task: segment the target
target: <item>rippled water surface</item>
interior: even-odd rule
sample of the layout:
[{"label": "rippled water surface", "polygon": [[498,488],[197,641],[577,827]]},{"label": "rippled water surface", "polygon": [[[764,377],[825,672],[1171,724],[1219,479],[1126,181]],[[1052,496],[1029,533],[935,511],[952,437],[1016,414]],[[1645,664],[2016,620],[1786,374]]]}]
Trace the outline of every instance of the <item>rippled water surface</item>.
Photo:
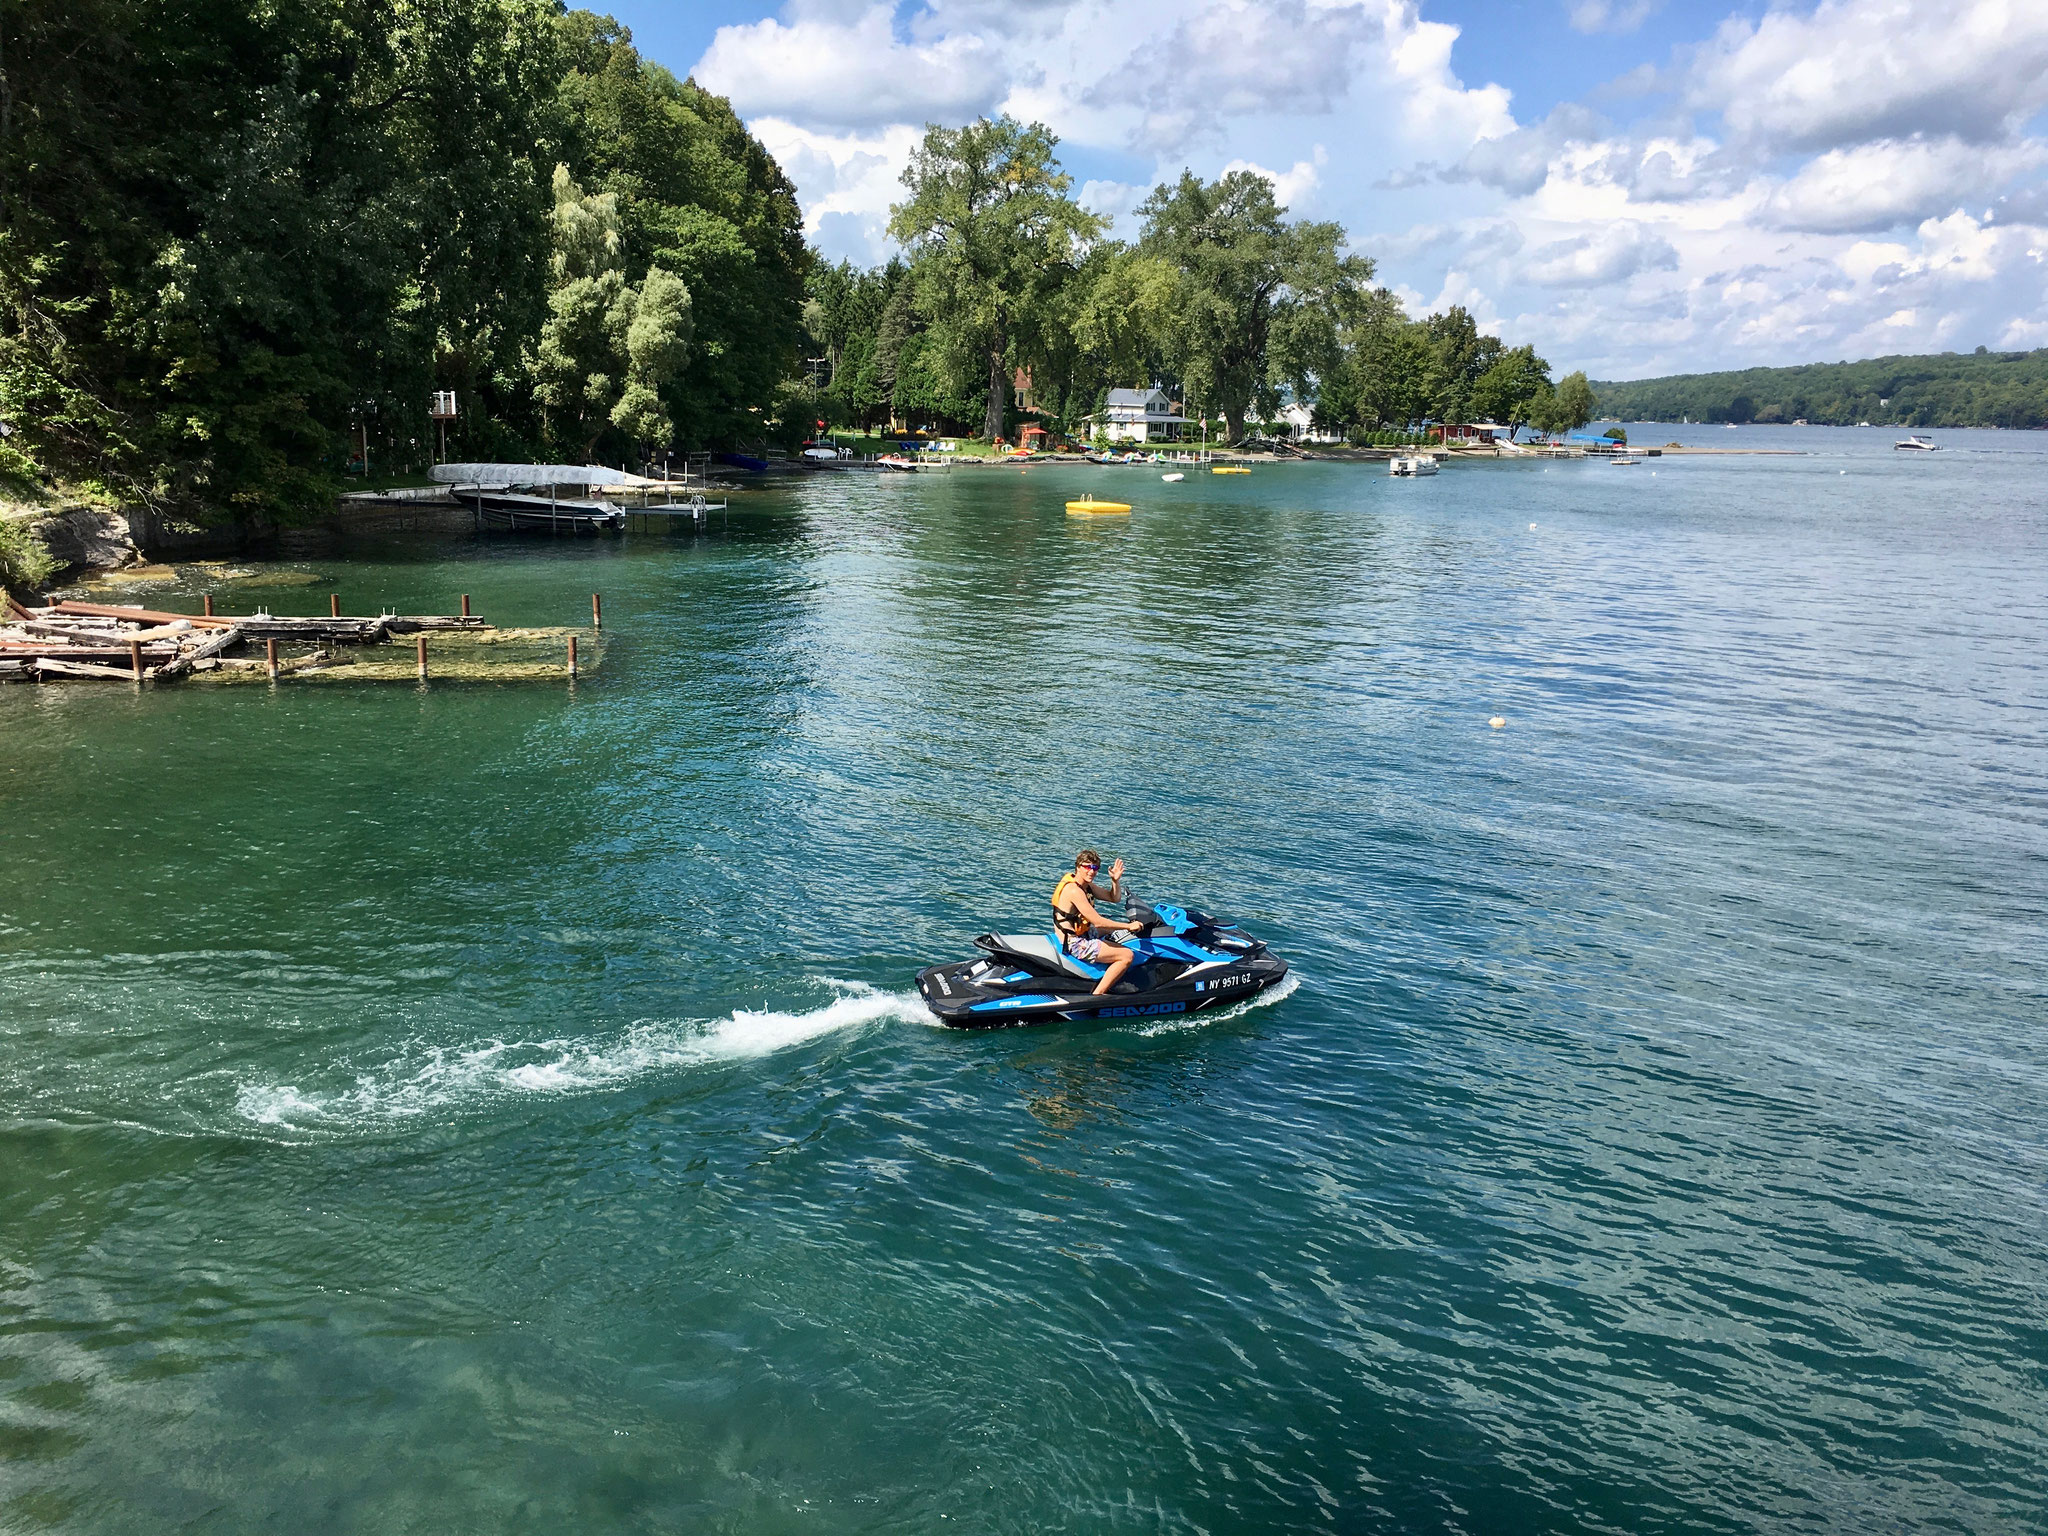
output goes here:
[{"label": "rippled water surface", "polygon": [[[1167,486],[1141,469],[830,476],[749,497],[708,533],[577,544],[388,539],[302,560],[321,586],[265,593],[279,611],[449,608],[460,591],[501,622],[569,622],[602,590],[611,649],[582,685],[0,690],[0,1530],[68,1532],[2042,1530],[2048,1443],[2048,677],[2048,444],[2024,434],[1944,434],[1942,454],[1895,455],[1886,432],[1693,433],[1804,456],[1452,466],[1433,481],[1313,464]],[[1297,965],[1292,994],[1218,1018],[969,1035],[935,1027],[909,978],[987,929],[1037,923],[1060,864],[1085,842],[1125,856],[1140,890],[1235,914]],[[1068,520],[1060,503],[1085,485],[1138,503],[1129,522]]]}]

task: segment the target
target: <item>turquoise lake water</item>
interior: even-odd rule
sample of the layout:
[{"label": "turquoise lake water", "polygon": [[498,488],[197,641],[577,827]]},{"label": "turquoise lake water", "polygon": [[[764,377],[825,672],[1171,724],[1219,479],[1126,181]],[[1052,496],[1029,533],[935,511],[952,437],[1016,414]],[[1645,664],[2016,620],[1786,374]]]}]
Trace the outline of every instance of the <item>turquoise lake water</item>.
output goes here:
[{"label": "turquoise lake water", "polygon": [[[0,688],[0,1531],[387,1532],[2043,1531],[2048,1454],[2048,439],[1945,432],[1937,455],[1894,454],[1891,432],[1658,429],[1649,439],[1806,448],[1802,457],[1454,466],[1415,483],[1360,466],[1292,465],[1168,486],[1143,469],[826,476],[746,498],[708,532],[573,543],[391,539],[298,554],[320,585],[262,594],[279,611],[449,610],[462,591],[499,623],[573,623],[605,594],[605,667],[578,685]],[[1084,843],[1126,858],[1137,890],[1235,915],[1295,964],[1295,987],[1230,1015],[968,1035],[935,1027],[909,980],[983,931],[1039,924],[1059,868]],[[1069,520],[1060,504],[1085,486],[1138,504],[1129,522]]]}]

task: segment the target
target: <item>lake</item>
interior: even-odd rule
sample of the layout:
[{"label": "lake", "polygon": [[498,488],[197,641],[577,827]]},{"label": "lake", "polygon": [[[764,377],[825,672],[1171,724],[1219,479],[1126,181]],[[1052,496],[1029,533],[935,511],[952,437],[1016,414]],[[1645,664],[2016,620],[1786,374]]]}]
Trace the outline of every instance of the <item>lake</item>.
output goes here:
[{"label": "lake", "polygon": [[[1295,464],[1165,486],[1149,468],[824,475],[743,497],[707,531],[577,542],[391,536],[292,552],[318,585],[262,593],[277,612],[451,611],[460,592],[502,624],[574,623],[604,593],[605,665],[570,685],[0,688],[0,1529],[90,1532],[1466,1531],[2041,1530],[2048,1450],[2048,673],[2048,437],[1943,431],[1938,454],[1894,453],[1895,430],[1635,428],[1638,441],[1804,449],[1800,456],[1454,465],[1416,482],[1361,465]],[[1126,858],[1137,891],[1233,915],[1295,965],[1293,986],[1222,1014],[968,1035],[935,1027],[910,978],[986,931],[1043,925],[1054,879],[1084,844]],[[1130,520],[1068,519],[1061,503],[1084,488],[1137,505]],[[196,612],[196,577],[146,600]]]}]

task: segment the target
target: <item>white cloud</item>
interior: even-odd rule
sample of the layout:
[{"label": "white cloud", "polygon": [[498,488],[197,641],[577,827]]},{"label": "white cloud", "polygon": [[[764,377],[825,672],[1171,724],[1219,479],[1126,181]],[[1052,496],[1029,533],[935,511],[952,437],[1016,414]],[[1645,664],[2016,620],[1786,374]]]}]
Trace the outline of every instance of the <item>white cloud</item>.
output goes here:
[{"label": "white cloud", "polygon": [[1636,31],[1655,7],[1655,0],[1572,0],[1568,14],[1570,24],[1575,30],[1592,35],[1616,35]]},{"label": "white cloud", "polygon": [[927,41],[899,42],[893,31],[893,6],[873,3],[847,19],[832,13],[799,12],[789,17],[721,28],[693,73],[702,85],[729,98],[744,116],[764,115],[813,126],[870,129],[894,123],[959,122],[992,110],[1008,90],[1007,67],[996,41],[971,33],[947,33]]},{"label": "white cloud", "polygon": [[1320,179],[1320,168],[1328,163],[1328,152],[1322,144],[1314,146],[1313,159],[1296,161],[1288,171],[1275,172],[1248,160],[1233,160],[1225,164],[1218,174],[1227,175],[1240,171],[1250,171],[1268,180],[1273,185],[1276,202],[1292,211],[1314,192]]},{"label": "white cloud", "polygon": [[[1423,18],[1415,0],[1187,0],[1175,7],[1132,7],[1123,0],[788,0],[776,19],[723,28],[694,73],[733,101],[797,183],[812,236],[828,254],[872,261],[887,254],[886,216],[922,124],[999,110],[1050,125],[1085,178],[1078,195],[1131,237],[1134,210],[1158,179],[1254,169],[1295,212],[1341,219],[1416,313],[1462,303],[1559,366],[1613,376],[1961,344],[2021,345],[2048,330],[2048,145],[2028,133],[2048,101],[2048,0],[1776,0],[1660,70],[1646,64],[1588,98],[1519,122],[1503,84],[1461,79],[1453,60],[1458,28]],[[1559,15],[1607,36],[1658,8],[1641,0],[1560,0]]]},{"label": "white cloud", "polygon": [[2048,148],[2036,142],[1986,147],[1949,139],[1882,141],[1826,152],[1810,162],[1771,198],[1771,222],[1782,228],[1820,232],[1877,232],[1986,199],[2017,175],[2048,162]]},{"label": "white cloud", "polygon": [[891,248],[886,232],[889,207],[904,196],[900,175],[923,131],[908,124],[893,125],[870,134],[818,132],[777,118],[758,118],[748,125],[802,192],[806,231],[828,256],[870,263],[883,259]]},{"label": "white cloud", "polygon": [[1595,141],[1603,137],[1605,126],[1596,115],[1575,103],[1561,104],[1540,124],[1480,139],[1454,168],[1442,174],[1446,181],[1475,180],[1516,195],[1531,193],[1546,181],[1553,163],[1571,143]]},{"label": "white cloud", "polygon": [[1637,223],[1626,221],[1553,243],[1532,251],[1526,271],[1527,280],[1545,287],[1589,287],[1619,283],[1642,272],[1674,269],[1679,265],[1677,251],[1667,239]]},{"label": "white cloud", "polygon": [[2007,138],[2026,117],[2048,105],[2048,7],[2037,0],[1825,0],[1809,16],[1775,9],[1756,22],[1731,17],[1693,59],[1687,95],[1694,106],[1718,111],[1732,131],[1786,149],[1820,149],[1926,133],[1984,142]]},{"label": "white cloud", "polygon": [[1265,4],[1223,0],[1190,10],[1158,47],[1133,54],[1123,68],[1087,87],[1083,95],[1096,106],[1133,99],[1144,107],[1143,121],[1132,130],[1136,145],[1160,141],[1181,145],[1207,137],[1220,137],[1228,119],[1269,111],[1276,102],[1286,102],[1291,115],[1327,114],[1349,90],[1356,75],[1355,61],[1384,35],[1383,19],[1358,6],[1318,7],[1313,17],[1305,0],[1274,0]]}]

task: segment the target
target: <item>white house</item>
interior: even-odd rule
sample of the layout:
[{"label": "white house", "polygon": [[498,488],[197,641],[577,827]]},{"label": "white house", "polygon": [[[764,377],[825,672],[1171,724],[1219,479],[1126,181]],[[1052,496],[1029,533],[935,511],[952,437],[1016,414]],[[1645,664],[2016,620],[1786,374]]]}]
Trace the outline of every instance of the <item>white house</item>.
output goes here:
[{"label": "white house", "polygon": [[1317,430],[1313,425],[1311,408],[1297,402],[1282,408],[1273,424],[1284,427],[1286,436],[1297,442],[1339,442],[1342,435]]},{"label": "white house", "polygon": [[1131,442],[1180,441],[1192,424],[1182,413],[1178,404],[1170,401],[1163,390],[1117,388],[1109,390],[1106,406],[1097,423],[1109,440]]}]

